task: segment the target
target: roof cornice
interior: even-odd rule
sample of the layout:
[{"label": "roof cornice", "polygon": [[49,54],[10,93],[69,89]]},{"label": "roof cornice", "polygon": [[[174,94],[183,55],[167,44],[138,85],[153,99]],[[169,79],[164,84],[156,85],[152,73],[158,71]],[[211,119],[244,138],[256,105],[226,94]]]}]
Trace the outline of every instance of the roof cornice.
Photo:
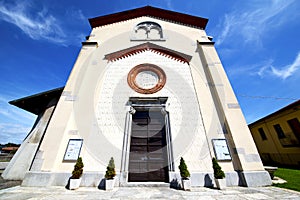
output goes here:
[{"label": "roof cornice", "polygon": [[135,18],[145,16],[149,16],[157,18],[163,19],[177,23],[184,24],[189,26],[196,27],[201,29],[205,29],[206,25],[207,25],[208,19],[194,16],[177,12],[162,9],[149,6],[145,6],[145,7],[138,8],[121,12],[116,13],[97,17],[89,19],[90,24],[92,28],[93,28],[110,24]]},{"label": "roof cornice", "polygon": [[60,87],[62,88],[59,88],[43,92],[29,96],[15,100],[13,100],[9,102],[10,104],[18,107],[34,114],[38,115],[44,112],[46,108],[54,104],[56,104],[61,95],[63,91],[64,87]]},{"label": "roof cornice", "polygon": [[257,124],[265,121],[266,120],[270,119],[275,116],[278,115],[279,115],[284,112],[290,109],[294,111],[295,111],[299,110],[300,102],[300,100],[298,100],[294,102],[274,112],[256,121],[249,124],[248,126],[251,127]]}]

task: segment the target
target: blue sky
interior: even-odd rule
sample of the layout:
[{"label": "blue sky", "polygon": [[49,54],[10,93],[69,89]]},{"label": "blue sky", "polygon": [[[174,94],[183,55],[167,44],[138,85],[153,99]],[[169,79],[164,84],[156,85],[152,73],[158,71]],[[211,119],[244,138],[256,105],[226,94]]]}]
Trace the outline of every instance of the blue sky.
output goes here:
[{"label": "blue sky", "polygon": [[300,98],[299,90],[300,74],[300,0],[258,0],[244,1],[228,0],[224,1],[216,0],[205,1],[193,0],[186,1],[174,0],[138,0],[112,0],[108,1],[92,0],[87,1],[73,0],[53,0],[49,1],[33,0],[0,0],[0,34],[1,38],[0,53],[0,143],[14,142],[20,144],[31,128],[36,116],[8,104],[9,101],[52,89],[64,86],[81,47],[81,43],[91,30],[87,19],[148,5],[210,19],[205,32],[213,37],[222,62],[234,89],[248,124],[289,104]]}]

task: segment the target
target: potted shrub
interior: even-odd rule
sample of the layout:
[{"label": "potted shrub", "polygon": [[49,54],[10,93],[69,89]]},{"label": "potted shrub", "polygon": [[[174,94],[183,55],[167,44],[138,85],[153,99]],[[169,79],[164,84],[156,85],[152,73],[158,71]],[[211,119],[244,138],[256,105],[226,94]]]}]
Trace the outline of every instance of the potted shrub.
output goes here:
[{"label": "potted shrub", "polygon": [[79,188],[81,180],[81,177],[83,173],[83,169],[84,165],[82,161],[82,158],[80,157],[79,156],[74,167],[74,170],[72,171],[72,175],[70,179],[69,188],[70,189],[72,190],[75,189]]},{"label": "potted shrub", "polygon": [[214,173],[214,175],[216,186],[218,189],[222,189],[226,187],[226,182],[225,175],[224,171],[220,168],[222,167],[220,166],[215,158],[214,159],[213,157],[212,162]]},{"label": "potted shrub", "polygon": [[115,167],[114,160],[112,156],[107,167],[107,169],[105,175],[105,190],[112,190],[114,186],[114,177],[116,176]]},{"label": "potted shrub", "polygon": [[189,191],[191,190],[191,182],[189,178],[190,178],[190,174],[187,168],[187,166],[183,158],[181,156],[179,168],[182,182],[182,186],[184,190]]}]

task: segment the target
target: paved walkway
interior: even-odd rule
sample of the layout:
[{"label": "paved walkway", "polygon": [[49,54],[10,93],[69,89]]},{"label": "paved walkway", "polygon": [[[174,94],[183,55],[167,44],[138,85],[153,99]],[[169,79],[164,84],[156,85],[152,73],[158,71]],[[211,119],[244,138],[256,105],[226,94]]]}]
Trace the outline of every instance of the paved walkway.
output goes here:
[{"label": "paved walkway", "polygon": [[11,188],[0,190],[0,200],[23,200],[27,199],[34,200],[78,200],[83,199],[83,200],[106,199],[200,199],[209,200],[214,199],[235,200],[244,199],[242,200],[257,199],[278,199],[282,200],[289,199],[289,200],[300,199],[300,193],[294,191],[282,189],[274,187],[258,187],[254,188],[238,187],[229,187],[224,190],[219,190],[201,187],[197,188],[192,188],[192,191],[187,191],[177,190],[165,187],[120,187],[110,191],[98,190],[100,189],[89,187],[82,187],[77,190],[68,190],[63,187],[47,187],[43,188],[29,187],[23,187],[17,186]]}]

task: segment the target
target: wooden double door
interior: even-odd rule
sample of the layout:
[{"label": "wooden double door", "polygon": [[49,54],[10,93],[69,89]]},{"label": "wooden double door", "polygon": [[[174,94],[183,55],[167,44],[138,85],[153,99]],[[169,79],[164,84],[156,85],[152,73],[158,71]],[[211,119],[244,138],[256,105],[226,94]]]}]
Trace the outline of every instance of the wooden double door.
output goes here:
[{"label": "wooden double door", "polygon": [[136,108],[136,113],[132,115],[132,128],[130,144],[129,165],[129,173],[128,182],[168,182],[168,170],[166,140],[166,132],[165,117],[162,113],[159,108]]}]

